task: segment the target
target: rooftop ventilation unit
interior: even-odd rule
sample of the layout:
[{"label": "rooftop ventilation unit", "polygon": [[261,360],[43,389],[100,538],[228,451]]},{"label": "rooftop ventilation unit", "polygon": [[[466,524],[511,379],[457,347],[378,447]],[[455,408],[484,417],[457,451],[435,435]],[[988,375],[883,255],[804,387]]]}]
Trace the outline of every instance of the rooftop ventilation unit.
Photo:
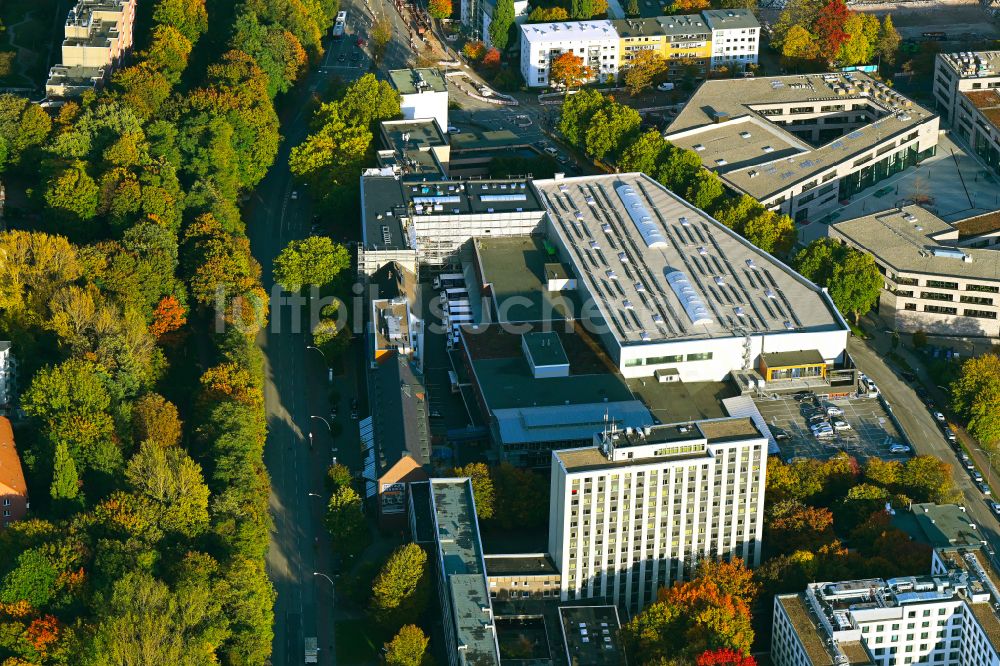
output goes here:
[{"label": "rooftop ventilation unit", "polygon": [[624,264],[629,263],[628,255],[624,252],[619,252],[618,254],[618,258],[620,262]]},{"label": "rooftop ventilation unit", "polygon": [[770,153],[774,151],[773,147],[769,145],[765,145],[762,149],[765,153]]},{"label": "rooftop ventilation unit", "polygon": [[959,249],[947,247],[935,247],[930,250],[934,256],[938,257],[961,260],[965,262],[972,262],[973,260],[972,256],[965,253]]},{"label": "rooftop ventilation unit", "polygon": [[751,138],[751,133],[747,131],[744,131],[740,133],[740,137],[744,139],[748,139]]},{"label": "rooftop ventilation unit", "polygon": [[646,291],[645,287],[641,282],[637,282],[634,286],[636,291],[639,293],[645,293]]},{"label": "rooftop ventilation unit", "polygon": [[641,341],[645,342],[650,340],[650,337],[648,333],[644,331],[641,331],[639,335]]},{"label": "rooftop ventilation unit", "polygon": [[605,274],[606,276],[609,280],[616,280],[618,279],[616,273],[612,270],[608,269]]},{"label": "rooftop ventilation unit", "polygon": [[724,286],[726,283],[724,277],[720,276],[716,276],[714,279],[716,285],[720,286]]},{"label": "rooftop ventilation unit", "polygon": [[690,223],[686,217],[682,216],[678,218],[678,220],[681,225],[686,227],[691,225],[690,224]]},{"label": "rooftop ventilation unit", "polygon": [[630,300],[626,299],[625,299],[622,304],[625,309],[628,310],[634,310],[634,307]]},{"label": "rooftop ventilation unit", "polygon": [[708,253],[706,248],[702,246],[701,245],[698,249],[698,251],[699,255],[706,256]]},{"label": "rooftop ventilation unit", "polygon": [[743,307],[738,306],[736,307],[735,308],[735,313],[737,317],[746,317],[746,314]]},{"label": "rooftop ventilation unit", "polygon": [[705,150],[705,146],[701,144],[696,144],[692,147],[696,152],[701,152]]},{"label": "rooftop ventilation unit", "polygon": [[776,300],[777,296],[775,292],[771,289],[766,289],[765,292],[765,296],[769,299]]},{"label": "rooftop ventilation unit", "polygon": [[600,248],[599,244],[595,241],[590,241],[589,246],[590,250],[600,250]]},{"label": "rooftop ventilation unit", "polygon": [[661,324],[665,322],[661,314],[653,314],[652,317],[652,321],[657,324]]},{"label": "rooftop ventilation unit", "polygon": [[613,230],[610,224],[608,223],[603,223],[601,226],[603,232],[607,234],[612,234]]},{"label": "rooftop ventilation unit", "polygon": [[583,216],[582,212],[577,210],[578,211],[574,211],[574,215],[577,220],[583,220],[584,216]]},{"label": "rooftop ventilation unit", "polygon": [[596,206],[596,202],[594,198],[592,196],[588,195],[585,198],[586,203],[590,206]]},{"label": "rooftop ventilation unit", "polygon": [[724,159],[724,158],[720,158],[715,160],[716,165],[719,166],[724,166],[728,164],[727,160]]},{"label": "rooftop ventilation unit", "polygon": [[755,261],[751,258],[746,260],[746,264],[748,268],[752,270],[756,269]]},{"label": "rooftop ventilation unit", "polygon": [[705,305],[692,286],[686,275],[680,271],[672,271],[665,274],[667,281],[677,298],[681,303],[692,324],[709,324],[713,322]]},{"label": "rooftop ventilation unit", "polygon": [[784,321],[783,324],[785,329],[788,330],[794,330],[794,327],[790,321]]},{"label": "rooftop ventilation unit", "polygon": [[639,196],[631,186],[621,185],[615,189],[625,208],[648,248],[666,247],[667,243],[663,234],[654,222],[652,217]]}]

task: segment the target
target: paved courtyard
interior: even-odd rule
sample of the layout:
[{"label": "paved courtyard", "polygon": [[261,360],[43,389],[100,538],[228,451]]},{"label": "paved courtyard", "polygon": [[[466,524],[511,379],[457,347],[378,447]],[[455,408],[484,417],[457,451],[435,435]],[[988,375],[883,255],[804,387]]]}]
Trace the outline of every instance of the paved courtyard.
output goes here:
[{"label": "paved courtyard", "polygon": [[[941,134],[936,154],[919,165],[894,175],[852,199],[850,203],[836,212],[834,222],[863,216],[904,205],[918,203],[946,221],[952,222],[1000,209],[1000,181],[946,134]],[[805,244],[828,234],[828,225],[814,222],[799,228],[800,241]]]},{"label": "paved courtyard", "polygon": [[803,458],[828,459],[842,450],[861,460],[876,457],[886,460],[904,460],[909,456],[889,453],[889,447],[894,443],[904,443],[898,431],[879,400],[875,398],[861,397],[822,402],[840,407],[845,413],[839,418],[850,424],[852,429],[836,433],[834,437],[826,439],[818,439],[812,436],[800,404],[790,398],[757,401],[756,405],[769,426],[779,429],[774,433],[783,432],[789,437],[778,441],[782,459]]}]

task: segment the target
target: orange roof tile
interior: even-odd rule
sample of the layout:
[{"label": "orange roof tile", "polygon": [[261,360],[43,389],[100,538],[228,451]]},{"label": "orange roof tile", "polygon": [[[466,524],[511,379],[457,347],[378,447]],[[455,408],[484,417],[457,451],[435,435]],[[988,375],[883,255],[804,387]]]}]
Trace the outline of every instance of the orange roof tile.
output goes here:
[{"label": "orange roof tile", "polygon": [[9,419],[5,417],[0,417],[0,494],[15,494],[23,496],[27,495],[26,483],[18,454],[15,445],[13,433]]}]

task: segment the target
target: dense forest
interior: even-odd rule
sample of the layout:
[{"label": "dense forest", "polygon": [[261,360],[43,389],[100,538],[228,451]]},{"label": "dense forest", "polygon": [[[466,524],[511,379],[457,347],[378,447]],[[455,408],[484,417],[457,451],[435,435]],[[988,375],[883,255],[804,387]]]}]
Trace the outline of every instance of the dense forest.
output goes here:
[{"label": "dense forest", "polygon": [[160,0],[139,3],[136,50],[106,88],[50,112],[20,97],[0,94],[0,170],[8,191],[8,231],[0,234],[0,339],[10,339],[20,363],[21,406],[26,418],[16,424],[15,436],[28,479],[31,517],[0,533],[0,662],[5,666],[61,664],[266,664],[271,650],[274,594],[263,565],[269,530],[269,480],[262,459],[266,430],[262,385],[262,357],[254,339],[268,317],[259,264],[252,258],[239,207],[240,199],[261,181],[276,156],[280,139],[274,98],[289,89],[321,53],[321,38],[338,11],[337,0]]}]

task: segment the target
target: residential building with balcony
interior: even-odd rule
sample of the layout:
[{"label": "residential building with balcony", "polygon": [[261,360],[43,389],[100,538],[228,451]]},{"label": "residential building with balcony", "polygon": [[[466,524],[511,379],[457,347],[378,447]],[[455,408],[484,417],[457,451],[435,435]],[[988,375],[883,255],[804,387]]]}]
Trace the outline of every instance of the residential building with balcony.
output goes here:
[{"label": "residential building with balcony", "polygon": [[760,561],[768,439],[749,418],[733,418],[620,430],[608,428],[596,434],[590,447],[553,451],[550,501],[549,554],[562,574],[561,597],[563,601],[598,598],[625,608],[640,609],[656,600],[657,589],[686,578],[694,561],[703,558],[739,558],[752,567]]},{"label": "residential building with balcony", "polygon": [[668,80],[678,80],[687,75],[689,67],[693,67],[694,78],[701,79],[707,75],[710,66],[712,43],[711,30],[700,14],[615,20],[613,23],[620,37],[620,55],[619,70],[624,71],[638,52],[653,51],[667,62]]},{"label": "residential building with balcony", "polygon": [[582,59],[584,65],[590,68],[593,74],[592,80],[600,82],[615,81],[618,75],[620,38],[612,22],[607,20],[525,24],[521,26],[521,72],[528,87],[545,87],[550,85],[551,63],[562,54],[570,52]]},{"label": "residential building with balcony", "polygon": [[754,13],[748,9],[715,9],[702,11],[702,15],[705,22],[711,30],[711,70],[718,70],[725,68],[731,71],[745,71],[749,65],[756,65],[758,58],[760,25]]},{"label": "residential building with balcony", "polygon": [[51,98],[62,98],[78,96],[84,91],[99,88],[119,66],[132,47],[136,0],[81,0],[69,10],[64,27],[64,40],[61,46],[61,61],[51,69],[46,87],[46,95]]},{"label": "residential building with balcony", "polygon": [[872,256],[884,279],[878,307],[879,314],[893,330],[904,332],[924,331],[928,334],[994,338],[1000,337],[1000,253],[996,246],[981,248],[960,246],[960,230],[926,210],[914,205],[836,223],[830,226],[830,236]]}]

